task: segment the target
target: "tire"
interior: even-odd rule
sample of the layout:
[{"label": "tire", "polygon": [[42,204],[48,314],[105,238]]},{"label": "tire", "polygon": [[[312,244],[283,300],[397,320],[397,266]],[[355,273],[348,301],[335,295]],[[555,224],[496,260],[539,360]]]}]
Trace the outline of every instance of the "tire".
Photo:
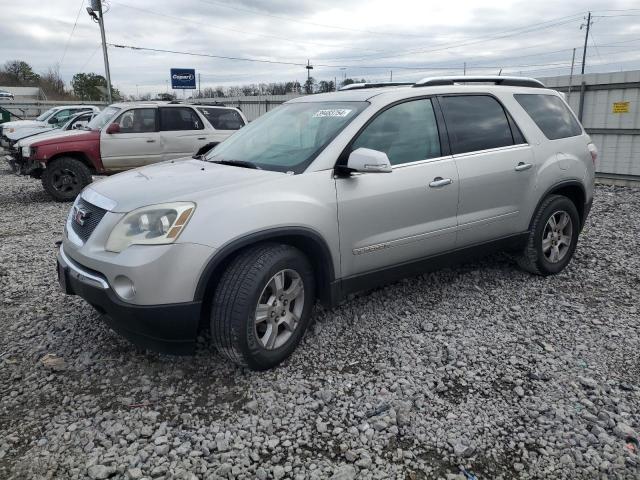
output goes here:
[{"label": "tire", "polygon": [[[211,312],[211,335],[213,343],[218,351],[237,364],[255,370],[264,370],[274,367],[291,355],[300,341],[309,323],[315,297],[315,281],[312,268],[306,256],[297,249],[287,245],[270,243],[249,248],[240,254],[231,262],[222,276],[213,297]],[[293,287],[298,281],[302,282],[302,293]],[[276,291],[279,281],[283,288]],[[256,318],[259,314],[261,321]]]},{"label": "tire", "polygon": [[[572,201],[566,197],[558,195],[551,195],[543,201],[534,215],[526,245],[518,260],[520,267],[529,272],[539,275],[546,276],[559,273],[567,266],[571,259],[576,247],[580,230],[580,218],[576,207]],[[566,225],[561,229],[561,227],[567,221]]]},{"label": "tire", "polygon": [[63,157],[55,160],[47,165],[42,174],[41,181],[46,192],[57,201],[64,202],[74,200],[84,187],[92,182],[92,177],[91,172],[87,166],[77,159],[69,157]]}]

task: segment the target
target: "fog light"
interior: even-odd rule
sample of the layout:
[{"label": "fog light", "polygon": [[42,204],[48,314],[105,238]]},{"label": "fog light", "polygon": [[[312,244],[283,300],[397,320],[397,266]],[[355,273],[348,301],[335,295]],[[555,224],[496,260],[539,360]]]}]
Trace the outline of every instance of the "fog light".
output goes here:
[{"label": "fog light", "polygon": [[119,275],[114,279],[113,283],[113,287],[117,294],[122,298],[126,299],[130,299],[134,297],[135,293],[135,288],[133,283],[127,276]]}]

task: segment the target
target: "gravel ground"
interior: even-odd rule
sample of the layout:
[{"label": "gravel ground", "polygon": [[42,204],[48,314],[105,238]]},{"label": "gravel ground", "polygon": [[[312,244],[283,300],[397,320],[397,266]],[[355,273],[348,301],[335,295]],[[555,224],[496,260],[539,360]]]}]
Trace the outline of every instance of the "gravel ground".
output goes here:
[{"label": "gravel ground", "polygon": [[332,311],[316,309],[315,323],[292,358],[275,370],[263,373],[248,372],[227,363],[203,341],[195,357],[171,357],[143,352],[107,329],[97,313],[80,299],[59,294],[54,269],[54,242],[61,238],[63,220],[70,205],[51,202],[37,181],[12,176],[4,164],[0,166],[0,409],[0,478],[186,478],[316,478],[478,479],[515,478],[640,478],[637,437],[640,430],[639,292],[640,282],[640,189],[598,187],[594,208],[569,269],[557,276],[544,279],[521,272],[507,255],[497,255],[472,264],[402,281],[356,297]]}]

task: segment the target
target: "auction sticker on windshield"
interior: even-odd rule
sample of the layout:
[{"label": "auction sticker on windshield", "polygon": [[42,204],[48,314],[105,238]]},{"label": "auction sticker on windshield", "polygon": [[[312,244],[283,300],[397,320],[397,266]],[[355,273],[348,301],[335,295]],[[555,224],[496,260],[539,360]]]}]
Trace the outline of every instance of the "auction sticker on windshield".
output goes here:
[{"label": "auction sticker on windshield", "polygon": [[345,117],[353,110],[349,109],[324,109],[320,110],[313,115],[314,118],[329,117]]}]

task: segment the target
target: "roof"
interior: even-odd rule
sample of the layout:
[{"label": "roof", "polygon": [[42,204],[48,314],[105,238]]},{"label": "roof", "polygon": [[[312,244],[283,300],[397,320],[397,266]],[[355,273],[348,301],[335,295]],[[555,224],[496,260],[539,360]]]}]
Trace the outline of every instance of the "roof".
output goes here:
[{"label": "roof", "polygon": [[120,102],[111,104],[110,106],[121,108],[132,107],[155,107],[159,106],[168,107],[174,107],[189,106],[198,107],[219,108],[236,109],[238,107],[221,105],[213,105],[215,104],[205,102],[201,103],[196,102],[194,103],[171,101],[163,101],[159,100],[157,101],[151,100],[149,101],[142,101]]},{"label": "roof", "polygon": [[496,94],[508,92],[515,93],[534,93],[551,92],[551,90],[544,88],[537,88],[517,86],[510,86],[479,84],[466,84],[464,85],[443,85],[418,87],[406,86],[383,87],[340,91],[299,97],[289,101],[288,103],[323,102],[349,102],[368,101],[375,97],[387,97],[399,98],[429,95],[455,93],[491,93]]}]

